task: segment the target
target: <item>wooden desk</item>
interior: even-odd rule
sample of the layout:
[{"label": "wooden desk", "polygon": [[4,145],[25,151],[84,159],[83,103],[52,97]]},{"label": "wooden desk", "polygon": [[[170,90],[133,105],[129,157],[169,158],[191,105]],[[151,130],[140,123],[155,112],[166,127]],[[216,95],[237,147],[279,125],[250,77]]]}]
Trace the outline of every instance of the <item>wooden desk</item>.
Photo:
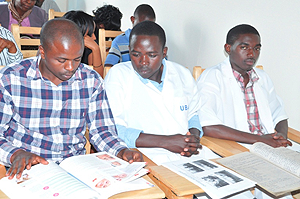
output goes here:
[{"label": "wooden desk", "polygon": [[148,175],[159,188],[164,192],[166,197],[169,199],[193,199],[193,195],[199,193],[203,193],[204,191],[199,187],[181,176],[162,166],[158,166],[150,159],[146,156],[144,154],[144,161],[148,163],[146,167],[151,171]]},{"label": "wooden desk", "polygon": [[300,144],[300,132],[294,129],[289,127],[288,130],[288,138]]},{"label": "wooden desk", "polygon": [[201,139],[201,144],[207,147],[219,155],[223,157],[227,157],[232,155],[247,151],[249,151],[248,149],[237,143],[238,142],[228,140],[215,138],[211,137],[203,136]]}]

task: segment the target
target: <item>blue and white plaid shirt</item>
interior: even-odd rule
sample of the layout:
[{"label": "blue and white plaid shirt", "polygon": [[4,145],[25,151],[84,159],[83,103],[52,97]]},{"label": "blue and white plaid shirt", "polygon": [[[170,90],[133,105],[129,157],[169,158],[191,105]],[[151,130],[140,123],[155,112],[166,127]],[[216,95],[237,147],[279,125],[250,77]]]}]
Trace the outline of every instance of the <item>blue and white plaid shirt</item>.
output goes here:
[{"label": "blue and white plaid shirt", "polygon": [[20,149],[26,150],[51,160],[59,162],[70,156],[85,154],[85,147],[86,140],[84,136],[86,129],[86,125],[88,125],[90,136],[90,141],[98,151],[106,151],[116,156],[123,149],[127,147],[123,141],[118,138],[115,125],[104,87],[102,78],[94,71],[87,66],[81,64],[75,74],[67,81],[63,82],[57,86],[42,76],[38,66],[39,61],[39,57],[22,60],[20,63],[15,63],[3,69],[0,73],[0,163],[9,166],[11,157],[13,153]]}]

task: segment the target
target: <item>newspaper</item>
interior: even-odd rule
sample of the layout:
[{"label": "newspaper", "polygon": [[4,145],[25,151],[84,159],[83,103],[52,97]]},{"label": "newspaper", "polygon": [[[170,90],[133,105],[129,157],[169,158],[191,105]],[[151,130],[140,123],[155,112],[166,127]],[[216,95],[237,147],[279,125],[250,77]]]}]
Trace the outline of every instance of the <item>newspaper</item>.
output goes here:
[{"label": "newspaper", "polygon": [[254,182],[226,168],[209,160],[197,157],[192,157],[187,160],[183,161],[181,160],[167,163],[163,163],[163,166],[184,177],[192,182],[196,185],[203,189],[211,198],[222,198],[250,188],[255,186]]}]

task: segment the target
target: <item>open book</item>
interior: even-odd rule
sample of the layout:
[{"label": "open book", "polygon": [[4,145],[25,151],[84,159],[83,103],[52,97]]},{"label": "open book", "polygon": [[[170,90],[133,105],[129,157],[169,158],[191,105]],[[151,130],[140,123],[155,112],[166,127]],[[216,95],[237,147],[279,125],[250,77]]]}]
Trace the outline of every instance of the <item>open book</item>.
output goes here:
[{"label": "open book", "polygon": [[192,157],[188,159],[164,163],[163,162],[163,166],[180,175],[184,177],[198,186],[204,190],[210,197],[214,199],[226,197],[245,190],[255,186],[254,182],[226,168],[209,160],[196,157]]},{"label": "open book", "polygon": [[277,197],[285,195],[295,190],[300,189],[300,153],[283,147],[278,148],[274,148],[270,146],[259,142],[254,144],[250,149],[250,152],[245,152],[228,157],[217,160],[218,162],[227,167],[254,181],[261,187],[267,191],[274,196]]},{"label": "open book", "polygon": [[127,191],[142,189],[152,187],[152,184],[140,177],[146,174],[148,170],[144,169],[145,162],[135,162],[131,164],[114,156],[110,155],[105,152],[98,153],[70,157],[62,161],[60,165],[51,162],[47,165],[38,164],[34,166],[29,170],[24,171],[20,180],[4,178],[0,180],[0,188],[9,198],[92,198],[107,198],[115,194]]}]

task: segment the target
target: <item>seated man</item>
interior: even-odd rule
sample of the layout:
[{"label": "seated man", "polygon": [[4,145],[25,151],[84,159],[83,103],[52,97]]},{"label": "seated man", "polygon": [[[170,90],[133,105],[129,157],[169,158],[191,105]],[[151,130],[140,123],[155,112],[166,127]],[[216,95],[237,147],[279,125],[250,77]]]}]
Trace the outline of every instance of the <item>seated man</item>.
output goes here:
[{"label": "seated man", "polygon": [[[130,61],[130,58],[128,49],[129,41],[129,37],[131,30],[132,29],[129,29],[125,31],[125,33],[118,36],[112,41],[112,45],[109,51],[109,53],[105,61],[105,66],[112,66],[120,62],[123,62]],[[153,8],[149,5],[145,4],[141,4],[135,9],[134,14],[130,19],[132,23],[133,27],[137,24],[143,21],[148,20],[156,22],[155,21],[155,14]]]},{"label": "seated man", "polygon": [[1,26],[0,27],[0,64],[1,66],[5,66],[16,61],[22,60],[23,56],[20,50],[16,44],[16,43],[12,34],[10,31]]},{"label": "seated man", "polygon": [[158,164],[164,162],[178,159],[182,156],[190,156],[194,154],[199,154],[198,149],[202,147],[199,142],[202,135],[201,128],[197,113],[199,96],[197,90],[196,84],[189,70],[182,66],[164,59],[167,53],[167,47],[165,47],[166,37],[163,29],[158,25],[151,21],[145,21],[138,24],[133,28],[129,38],[129,51],[132,62],[122,62],[113,67],[105,78],[105,84],[108,97],[117,126],[118,134],[127,144],[130,147],[138,147],[148,157]]},{"label": "seated man", "polygon": [[107,99],[102,79],[97,72],[80,63],[84,48],[83,36],[76,24],[68,20],[59,18],[49,21],[42,27],[41,34],[40,56],[26,59],[7,68],[0,74],[0,163],[10,167],[7,174],[11,180],[15,174],[19,179],[24,168],[30,169],[31,165],[39,163],[48,164],[47,160],[52,160],[59,164],[63,159],[71,156],[85,154],[85,148],[86,140],[84,136],[88,125],[90,141],[98,151],[106,151],[130,162],[142,160],[141,153],[129,150],[124,142],[116,135],[116,129],[110,108]]},{"label": "seated man", "polygon": [[260,53],[261,47],[260,35],[256,29],[252,26],[243,24],[233,28],[228,32],[225,46],[225,50],[229,56],[225,61],[213,67],[206,69],[201,75],[198,81],[198,86],[200,97],[200,106],[199,117],[205,135],[213,137],[237,141],[244,143],[248,143],[263,142],[274,147],[291,145],[291,142],[287,140],[287,132],[288,128],[287,117],[281,99],[276,95],[272,81],[267,74],[263,71],[254,67]]}]

